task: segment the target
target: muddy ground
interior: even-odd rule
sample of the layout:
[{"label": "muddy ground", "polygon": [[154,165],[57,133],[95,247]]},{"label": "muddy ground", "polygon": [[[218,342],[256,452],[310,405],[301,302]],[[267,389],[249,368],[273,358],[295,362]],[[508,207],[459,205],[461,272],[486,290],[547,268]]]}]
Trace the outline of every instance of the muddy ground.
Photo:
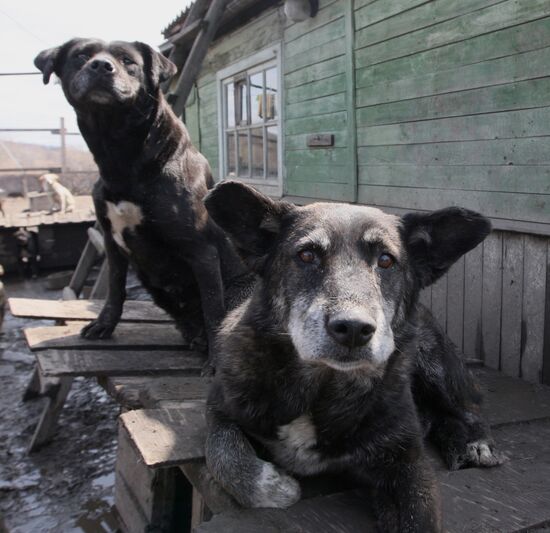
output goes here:
[{"label": "muddy ground", "polygon": [[[34,367],[34,359],[27,347],[23,335],[23,327],[54,324],[50,321],[39,321],[14,318],[7,311],[0,343],[0,532],[20,533],[65,532],[107,533],[116,531],[117,525],[112,508],[114,501],[114,471],[118,407],[92,379],[77,378],[60,418],[57,434],[52,442],[40,451],[29,455],[27,449],[42,407],[42,400],[23,403],[21,399]],[[39,298],[60,298],[60,293],[44,290],[42,279],[23,282],[4,280],[8,296],[19,296]]]}]

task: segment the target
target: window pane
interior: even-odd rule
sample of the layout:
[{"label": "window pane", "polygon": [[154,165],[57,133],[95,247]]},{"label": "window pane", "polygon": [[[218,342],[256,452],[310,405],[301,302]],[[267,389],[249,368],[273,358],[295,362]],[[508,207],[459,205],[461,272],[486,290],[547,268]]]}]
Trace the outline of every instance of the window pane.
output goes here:
[{"label": "window pane", "polygon": [[251,123],[255,124],[263,122],[263,84],[263,71],[250,76],[251,111]]},{"label": "window pane", "polygon": [[264,162],[263,139],[263,128],[252,128],[251,131],[251,140],[252,162],[252,176],[257,177],[264,178]]},{"label": "window pane", "polygon": [[266,127],[267,136],[267,178],[274,178],[278,177],[279,173],[278,168],[278,128],[274,126]]},{"label": "window pane", "polygon": [[235,126],[235,92],[233,83],[230,83],[225,86],[226,110],[226,121],[227,127],[231,128]]},{"label": "window pane", "polygon": [[238,139],[238,177],[249,177],[249,150],[248,135],[248,131],[237,131]]},{"label": "window pane", "polygon": [[278,68],[274,67],[265,71],[266,77],[266,107],[265,120],[275,120],[278,116],[277,104],[276,100],[278,87],[278,78],[277,69]]},{"label": "window pane", "polygon": [[226,171],[228,177],[236,177],[236,168],[235,137],[235,133],[226,133],[226,155],[227,167]]},{"label": "window pane", "polygon": [[246,77],[243,79],[235,80],[235,121],[237,125],[248,125],[248,112],[247,95],[248,91],[247,86],[247,81]]}]

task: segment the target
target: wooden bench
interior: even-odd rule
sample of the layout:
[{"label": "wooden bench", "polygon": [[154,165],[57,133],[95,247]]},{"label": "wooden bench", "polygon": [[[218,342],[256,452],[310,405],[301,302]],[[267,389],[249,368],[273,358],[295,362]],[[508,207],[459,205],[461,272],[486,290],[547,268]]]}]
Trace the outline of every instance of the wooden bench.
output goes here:
[{"label": "wooden bench", "polygon": [[[228,531],[243,533],[280,531],[343,532],[374,531],[366,494],[360,489],[330,478],[314,478],[303,483],[304,499],[288,510],[244,510],[213,480],[204,463],[203,448],[205,431],[204,404],[209,382],[199,376],[202,356],[185,349],[172,325],[163,320],[143,321],[137,326],[128,317],[147,319],[129,306],[113,338],[105,341],[88,341],[77,336],[83,320],[93,318],[102,303],[55,302],[50,305],[16,301],[12,308],[20,316],[31,316],[30,306],[35,308],[35,317],[69,320],[66,325],[34,328],[25,331],[29,345],[35,352],[43,376],[62,376],[65,380],[77,375],[96,376],[104,388],[123,407],[120,421],[116,473],[115,501],[123,531],[134,532],[191,527],[197,532]],[[486,398],[485,411],[500,449],[508,453],[510,461],[500,468],[485,470],[473,469],[449,473],[435,454],[432,459],[441,485],[445,526],[449,532],[470,531],[520,531],[550,522],[550,387],[529,384],[481,367],[473,368],[481,381]],[[158,312],[141,307],[143,313]]]}]

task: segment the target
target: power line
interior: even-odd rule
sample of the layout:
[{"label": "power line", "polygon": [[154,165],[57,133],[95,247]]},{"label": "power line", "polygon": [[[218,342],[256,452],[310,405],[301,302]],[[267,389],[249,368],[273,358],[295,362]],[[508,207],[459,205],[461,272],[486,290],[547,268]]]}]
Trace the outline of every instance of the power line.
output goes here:
[{"label": "power line", "polygon": [[39,72],[11,72],[1,73],[0,71],[0,76],[19,76],[36,75],[40,75],[43,73]]},{"label": "power line", "polygon": [[22,30],[30,35],[39,41],[43,44],[47,46],[49,46],[47,42],[30,30],[25,26],[22,24],[12,16],[4,11],[5,10],[0,9],[0,13],[7,17],[8,18],[14,23]]}]

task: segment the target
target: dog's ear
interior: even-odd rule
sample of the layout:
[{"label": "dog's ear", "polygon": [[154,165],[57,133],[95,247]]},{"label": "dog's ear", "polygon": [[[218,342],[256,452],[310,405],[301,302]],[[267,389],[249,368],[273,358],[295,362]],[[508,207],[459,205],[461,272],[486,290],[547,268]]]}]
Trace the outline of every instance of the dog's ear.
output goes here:
[{"label": "dog's ear", "polygon": [[282,217],[294,209],[293,205],[282,202],[275,202],[252,187],[236,181],[224,181],[217,185],[205,198],[205,204],[210,215],[216,223],[228,234],[243,258],[255,270],[260,270],[262,260],[272,248],[276,241],[280,229]]},{"label": "dog's ear", "polygon": [[491,230],[491,224],[489,220],[480,214],[466,209],[455,207],[450,207],[427,214],[409,213],[402,218],[405,245],[411,262],[414,274],[421,288],[431,285],[445,273],[456,260],[482,242]]},{"label": "dog's ear", "polygon": [[140,42],[135,42],[134,45],[140,49],[146,61],[145,65],[151,78],[152,83],[156,86],[163,82],[168,80],[177,73],[177,68],[175,64],[163,55],[155,50],[147,44]]},{"label": "dog's ear", "polygon": [[43,83],[48,85],[51,75],[51,74],[55,72],[55,64],[60,51],[61,47],[56,47],[48,49],[42,51],[36,56],[34,60],[34,64],[43,74]]}]

